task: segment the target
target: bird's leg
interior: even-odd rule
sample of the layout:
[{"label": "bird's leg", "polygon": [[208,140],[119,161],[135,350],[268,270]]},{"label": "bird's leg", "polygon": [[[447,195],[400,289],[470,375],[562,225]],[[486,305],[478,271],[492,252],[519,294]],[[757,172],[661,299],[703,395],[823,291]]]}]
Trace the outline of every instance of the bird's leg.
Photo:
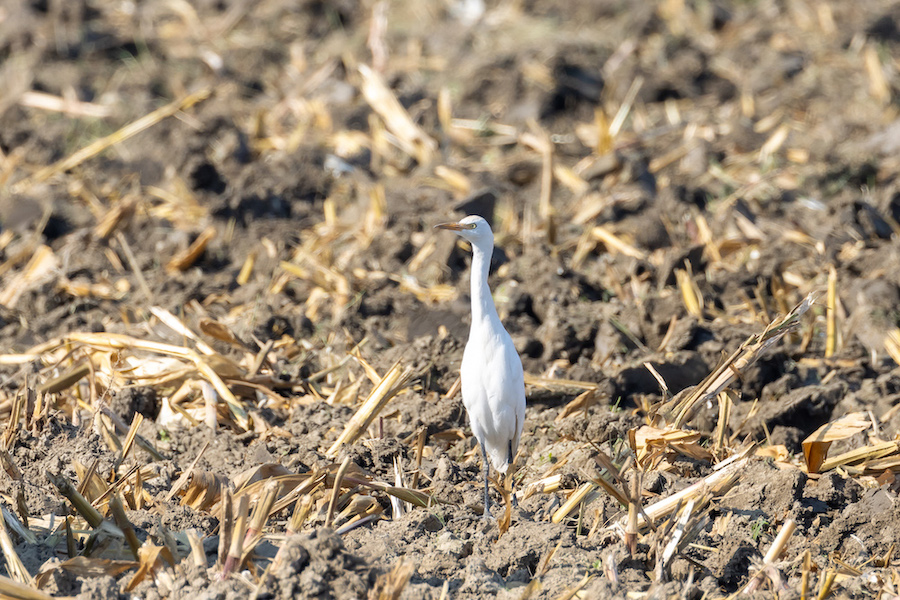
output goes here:
[{"label": "bird's leg", "polygon": [[490,514],[489,507],[490,507],[489,486],[489,466],[488,459],[484,443],[479,441],[480,444],[484,468],[484,507],[483,518],[489,518]]},{"label": "bird's leg", "polygon": [[513,464],[514,458],[512,446],[512,439],[507,443],[509,444],[508,449],[507,477],[509,478],[509,484],[508,488],[510,493],[510,498],[512,506],[515,507],[517,506],[517,500],[515,495],[513,492],[512,487],[514,471],[511,468]]}]

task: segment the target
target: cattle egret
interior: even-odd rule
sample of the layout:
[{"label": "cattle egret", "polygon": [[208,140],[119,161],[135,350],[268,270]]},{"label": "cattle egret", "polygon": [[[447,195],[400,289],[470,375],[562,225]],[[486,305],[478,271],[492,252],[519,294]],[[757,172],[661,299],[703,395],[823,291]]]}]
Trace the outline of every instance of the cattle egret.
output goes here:
[{"label": "cattle egret", "polygon": [[461,385],[463,400],[474,435],[480,445],[484,467],[484,516],[489,517],[489,461],[499,473],[506,473],[515,456],[523,428],[525,413],[525,395],[522,363],[509,334],[502,325],[495,306],[488,283],[489,268],[494,246],[493,232],[486,220],[479,216],[468,216],[456,223],[438,224],[436,228],[451,230],[471,244],[473,255],[471,270],[471,323],[469,337],[464,352],[461,369]]}]

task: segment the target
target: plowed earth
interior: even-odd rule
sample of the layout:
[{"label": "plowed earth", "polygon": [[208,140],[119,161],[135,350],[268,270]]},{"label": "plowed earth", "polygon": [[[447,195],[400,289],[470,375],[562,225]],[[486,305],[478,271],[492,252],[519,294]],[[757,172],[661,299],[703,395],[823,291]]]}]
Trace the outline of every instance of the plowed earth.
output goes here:
[{"label": "plowed earth", "polygon": [[[900,536],[896,449],[886,448],[882,467],[849,464],[810,474],[800,443],[821,426],[851,413],[863,413],[868,425],[831,445],[829,456],[899,438],[900,372],[887,351],[900,311],[900,8],[891,1],[580,2],[418,2],[32,2],[8,0],[0,8],[0,401],[5,424],[18,397],[45,403],[40,419],[19,412],[0,482],[4,510],[29,517],[32,540],[10,531],[16,553],[46,594],[95,598],[137,596],[149,598],[379,598],[456,598],[566,598],[722,597],[747,586],[786,521],[798,526],[755,594],[799,598],[804,585],[855,599],[900,593],[894,548]],[[468,329],[468,250],[432,225],[467,214],[485,215],[498,235],[490,284],[529,375],[527,414],[508,529],[500,490],[493,489],[494,519],[480,519],[479,460],[459,395],[453,393]],[[632,554],[622,534],[627,508],[601,488],[563,517],[559,511],[573,492],[610,473],[596,459],[602,451],[621,468],[632,454],[628,433],[648,423],[648,408],[700,382],[748,339],[813,292],[817,299],[795,329],[738,373],[721,447],[714,444],[722,416],[717,401],[704,402],[683,428],[700,434],[689,452],[669,446],[641,463],[640,498],[645,507],[710,475],[719,463],[755,441],[733,484],[699,503],[673,556],[662,559],[673,530],[671,514],[640,532]],[[220,504],[193,505],[175,482],[184,472],[208,473],[232,488],[238,475],[263,465],[296,475],[337,468],[347,457],[358,476],[423,490],[433,504],[397,512],[386,493],[346,485],[343,503],[373,499],[381,515],[347,531],[325,525],[334,477],[312,495],[313,511],[297,535],[284,536],[295,504],[272,514],[255,552],[233,575],[220,579]],[[90,466],[106,486],[141,464],[143,500],[134,504],[134,477],[121,489],[140,544],[173,549],[175,567],[162,560],[144,576],[68,569],[64,516],[76,513],[46,476],[60,474],[78,486]],[[209,428],[200,386],[189,383],[181,399],[193,422],[168,405],[185,382],[205,379],[194,371],[162,380],[182,359],[139,348],[115,349],[71,337],[90,332],[192,348],[207,358],[229,358],[237,372],[214,366],[250,417],[245,427],[221,398]],[[328,452],[377,381],[397,361],[412,377],[354,442]],[[56,162],[145,115],[199,91],[203,97],[99,153],[62,165]],[[95,544],[78,534],[71,550],[83,557],[133,559],[121,538]],[[137,446],[122,461],[117,447],[137,413],[145,417],[137,430],[160,455]],[[213,237],[199,254],[174,267],[169,263],[208,230]],[[185,534],[195,530],[208,563],[194,564]],[[559,489],[527,494],[527,485],[555,474]],[[234,333],[236,343],[208,334],[210,320]],[[197,336],[167,326],[160,308]],[[60,383],[59,376],[82,366],[78,378]],[[118,432],[102,407],[121,418]]]}]

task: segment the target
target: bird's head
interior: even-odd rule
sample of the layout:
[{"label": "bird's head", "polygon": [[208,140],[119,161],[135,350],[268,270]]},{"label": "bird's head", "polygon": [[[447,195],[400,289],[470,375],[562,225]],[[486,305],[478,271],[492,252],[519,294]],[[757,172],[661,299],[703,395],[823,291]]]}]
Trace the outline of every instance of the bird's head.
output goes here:
[{"label": "bird's head", "polygon": [[474,246],[478,246],[484,248],[493,246],[493,233],[490,226],[486,220],[480,216],[474,215],[463,218],[459,222],[443,223],[434,226],[435,228],[451,230]]}]

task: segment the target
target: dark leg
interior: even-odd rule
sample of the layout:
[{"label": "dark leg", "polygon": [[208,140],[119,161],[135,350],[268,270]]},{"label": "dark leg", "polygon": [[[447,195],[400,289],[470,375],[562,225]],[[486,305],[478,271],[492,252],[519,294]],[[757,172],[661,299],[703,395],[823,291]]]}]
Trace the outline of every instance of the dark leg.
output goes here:
[{"label": "dark leg", "polygon": [[[508,477],[510,477],[513,473],[510,469],[512,466],[514,458],[512,447],[512,440],[509,441],[508,454],[507,469]],[[510,499],[513,506],[517,506],[517,502],[516,497],[512,490],[510,490]]]},{"label": "dark leg", "polygon": [[490,505],[489,488],[489,463],[484,444],[480,443],[484,469],[484,509],[483,518],[489,518],[490,514],[489,509]]}]

